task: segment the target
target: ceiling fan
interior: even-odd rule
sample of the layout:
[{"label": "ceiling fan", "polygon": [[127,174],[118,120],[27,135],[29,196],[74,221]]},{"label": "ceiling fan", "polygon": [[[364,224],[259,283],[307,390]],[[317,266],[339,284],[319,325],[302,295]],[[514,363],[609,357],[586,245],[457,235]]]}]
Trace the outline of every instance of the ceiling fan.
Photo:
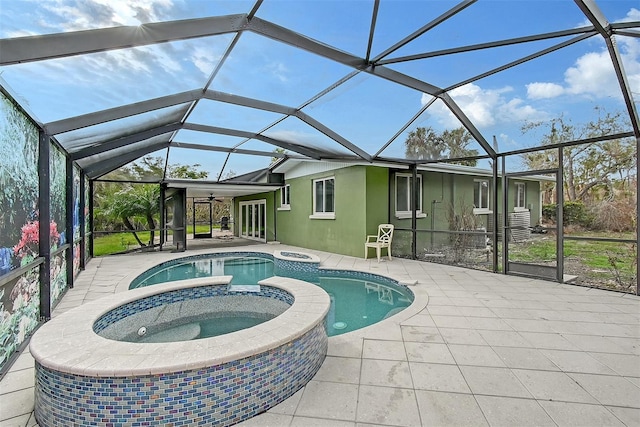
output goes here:
[{"label": "ceiling fan", "polygon": [[211,202],[212,201],[221,202],[224,200],[218,199],[216,198],[212,192],[208,197],[207,199]]}]

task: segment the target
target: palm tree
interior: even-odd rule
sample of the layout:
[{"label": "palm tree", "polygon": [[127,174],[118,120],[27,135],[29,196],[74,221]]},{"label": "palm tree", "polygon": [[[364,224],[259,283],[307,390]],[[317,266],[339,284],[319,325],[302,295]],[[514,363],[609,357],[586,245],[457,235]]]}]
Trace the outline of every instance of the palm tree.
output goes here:
[{"label": "palm tree", "polygon": [[441,158],[445,147],[441,139],[434,131],[431,127],[419,127],[410,132],[405,143],[405,156],[410,159],[421,160],[436,160]]}]

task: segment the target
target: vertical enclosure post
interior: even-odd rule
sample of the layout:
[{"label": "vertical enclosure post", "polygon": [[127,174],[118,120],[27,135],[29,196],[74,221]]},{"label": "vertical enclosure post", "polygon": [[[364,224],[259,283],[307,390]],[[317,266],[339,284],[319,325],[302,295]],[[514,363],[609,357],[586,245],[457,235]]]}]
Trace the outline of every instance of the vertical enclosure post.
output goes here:
[{"label": "vertical enclosure post", "polygon": [[90,250],[89,257],[93,259],[94,253],[94,238],[95,234],[94,225],[94,205],[93,201],[94,197],[94,189],[95,183],[92,179],[89,182],[89,199],[88,203],[89,209],[89,252]]},{"label": "vertical enclosure post", "polygon": [[412,241],[412,259],[417,259],[417,220],[416,213],[419,200],[419,195],[420,189],[418,184],[417,173],[417,165],[413,164],[411,167],[412,176],[411,183],[411,194],[410,207],[412,216],[411,217]]},{"label": "vertical enclosure post", "polygon": [[[503,211],[502,220],[502,259],[503,273],[506,274],[508,273],[508,242],[509,238],[507,226],[507,207],[508,199],[507,201],[506,179],[506,157],[503,155],[501,164],[502,172],[501,178],[502,190],[502,213]],[[493,215],[498,216],[497,210]],[[497,190],[497,182],[495,186]]]},{"label": "vertical enclosure post", "polygon": [[51,218],[50,216],[50,136],[40,130],[39,135],[39,157],[38,161],[39,183],[38,213],[39,227],[39,256],[44,258],[44,262],[40,265],[40,315],[42,319],[49,320],[51,316],[50,267],[51,262],[50,227]]},{"label": "vertical enclosure post", "polygon": [[556,181],[556,216],[557,220],[556,229],[556,264],[557,262],[556,278],[559,283],[563,283],[564,277],[564,257],[563,252],[564,245],[563,216],[564,194],[564,174],[563,147],[558,147],[558,169]]},{"label": "vertical enclosure post", "polygon": [[66,250],[66,267],[67,285],[69,288],[73,288],[74,270],[73,265],[74,231],[74,227],[73,219],[75,211],[74,209],[73,190],[73,162],[67,155],[66,160],[66,242],[69,246]]},{"label": "vertical enclosure post", "polygon": [[84,270],[86,263],[86,238],[87,240],[86,231],[86,225],[85,216],[84,212],[87,205],[87,201],[85,195],[85,174],[81,169],[79,179],[80,179],[79,192],[79,213],[80,240],[79,244],[80,246],[79,261],[81,270]]},{"label": "vertical enclosure post", "polygon": [[[498,248],[498,226],[499,228],[498,213],[499,204],[498,195],[498,157],[496,157],[492,163],[493,180],[492,189],[493,198],[492,203],[493,216],[492,221],[492,254],[493,254],[492,267],[494,273],[498,272],[498,263],[499,259]],[[504,159],[503,155],[502,159]]]}]

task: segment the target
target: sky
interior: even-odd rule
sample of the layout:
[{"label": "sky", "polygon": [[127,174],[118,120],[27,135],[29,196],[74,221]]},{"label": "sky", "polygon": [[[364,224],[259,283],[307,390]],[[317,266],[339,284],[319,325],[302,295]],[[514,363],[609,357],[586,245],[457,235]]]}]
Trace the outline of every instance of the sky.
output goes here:
[{"label": "sky", "polygon": [[[541,131],[522,133],[522,127],[531,122],[546,122],[559,116],[578,125],[595,120],[602,111],[626,111],[604,41],[596,36],[523,64],[458,87],[458,83],[571,38],[563,38],[390,64],[386,67],[443,88],[454,88],[448,92],[489,143],[495,135],[500,152],[541,144]],[[230,34],[38,62],[0,67],[0,75],[23,106],[43,123],[203,87],[234,37]],[[431,96],[361,72],[332,91],[303,108],[304,112],[370,154],[403,158],[406,134],[417,126],[430,126],[438,131],[460,127],[460,123],[441,101],[436,101],[403,132],[397,133],[431,100]],[[246,13],[253,7],[253,1],[177,0],[1,0],[0,5],[0,38],[9,38],[173,20]],[[250,32],[245,31],[209,89],[299,108],[321,91],[353,72],[351,68]],[[449,48],[581,27],[590,24],[573,1],[567,0],[480,0],[384,58],[402,57]],[[256,16],[362,58],[366,56],[373,5],[371,0],[264,0]],[[199,101],[188,122],[258,132],[282,140],[322,147],[342,154],[349,151],[302,121],[291,117],[274,125],[281,117],[277,114],[205,100]],[[447,0],[419,1],[381,0],[371,52],[372,59],[457,4]],[[226,154],[171,148],[170,163],[199,164],[214,177],[221,172],[240,174],[269,165],[270,157],[256,158],[234,154],[227,161]],[[275,147],[261,141],[182,130],[176,136],[175,141],[234,147],[271,152]],[[616,37],[637,109],[640,96],[640,38]],[[601,0],[596,2],[609,22],[640,21],[640,4],[635,0]],[[121,136],[120,123],[109,123],[58,136],[63,143],[79,137],[84,145],[106,135]],[[174,107],[127,119],[127,130],[143,127],[146,121],[160,121],[183,114],[183,109]],[[482,149],[476,142],[472,148]]]}]

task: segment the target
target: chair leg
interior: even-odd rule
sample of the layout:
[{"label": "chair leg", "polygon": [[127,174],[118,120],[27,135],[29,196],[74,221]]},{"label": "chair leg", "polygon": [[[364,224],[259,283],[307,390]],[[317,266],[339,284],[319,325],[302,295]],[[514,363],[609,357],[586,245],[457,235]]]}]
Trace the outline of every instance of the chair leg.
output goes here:
[{"label": "chair leg", "polygon": [[391,248],[389,245],[387,248],[389,260],[392,260],[391,249]]},{"label": "chair leg", "polygon": [[376,249],[378,263],[380,262],[381,254],[381,249],[379,245]]},{"label": "chair leg", "polygon": [[364,256],[365,260],[366,260],[368,256],[368,248],[369,247],[365,246],[365,258]]}]

